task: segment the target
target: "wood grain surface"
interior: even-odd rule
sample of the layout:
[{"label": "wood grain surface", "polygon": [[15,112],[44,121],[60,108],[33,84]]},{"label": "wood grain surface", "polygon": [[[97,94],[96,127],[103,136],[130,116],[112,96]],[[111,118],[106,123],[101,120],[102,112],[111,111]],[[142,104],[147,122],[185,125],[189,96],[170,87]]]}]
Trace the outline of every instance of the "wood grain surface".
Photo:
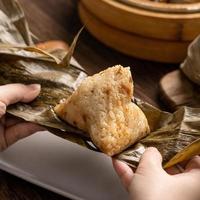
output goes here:
[{"label": "wood grain surface", "polygon": [[[126,56],[111,49],[105,46],[92,37],[87,31],[84,31],[81,36],[75,53],[75,57],[81,65],[85,67],[91,75],[107,67],[117,64],[121,64],[124,66],[130,66],[132,70],[135,83],[135,95],[138,97],[164,109],[168,109],[159,101],[159,81],[161,77],[172,70],[176,69],[177,65],[149,62]],[[31,27],[32,32],[39,38],[39,41],[44,41],[54,39],[61,39],[69,43],[72,41],[74,35],[75,35],[82,25],[77,14],[77,0],[47,0],[43,1],[39,0],[19,0],[23,7]],[[62,200],[67,199],[44,189],[38,187],[34,185],[1,171],[0,172],[0,200]]]},{"label": "wood grain surface", "polygon": [[[110,47],[128,55],[134,56],[138,58],[156,61],[170,63],[168,62],[178,63],[182,61],[186,57],[187,53],[187,48],[190,43],[189,41],[185,42],[186,41],[174,41],[158,39],[151,38],[147,37],[148,33],[145,37],[135,34],[131,33],[131,34],[127,32],[116,28],[105,23],[97,17],[89,10],[87,8],[83,3],[79,3],[79,9],[80,17],[88,31],[100,41]],[[141,26],[146,26],[145,24]],[[143,20],[146,21],[146,19]]]},{"label": "wood grain surface", "polygon": [[188,79],[181,71],[182,70],[173,70],[175,71],[169,73],[162,77],[161,81],[160,82],[160,91],[161,99],[168,104],[168,106],[172,109],[170,110],[175,110],[184,105],[191,107],[196,107],[197,109],[200,105],[200,88],[195,84]]},{"label": "wood grain surface", "polygon": [[[131,33],[135,35],[153,39],[156,39],[170,41],[180,41],[180,42],[193,40],[197,36],[199,35],[200,23],[200,12],[196,10],[196,12],[184,14],[183,10],[187,11],[199,8],[200,10],[200,3],[194,4],[176,4],[162,3],[153,1],[129,0],[122,0],[117,1],[113,0],[81,0],[82,3],[88,11],[89,11],[100,20],[110,26],[126,32]],[[159,12],[153,11],[153,10],[149,8],[155,8],[161,11]],[[136,6],[127,6],[126,3],[129,4],[138,5]],[[119,2],[120,1],[126,2],[124,5]],[[182,10],[183,12],[179,14],[178,10]]]}]

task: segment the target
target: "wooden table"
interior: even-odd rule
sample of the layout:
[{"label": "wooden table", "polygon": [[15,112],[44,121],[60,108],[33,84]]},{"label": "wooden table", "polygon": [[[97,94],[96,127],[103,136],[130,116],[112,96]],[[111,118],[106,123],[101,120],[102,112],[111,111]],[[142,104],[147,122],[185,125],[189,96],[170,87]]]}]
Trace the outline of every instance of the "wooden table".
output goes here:
[{"label": "wooden table", "polygon": [[[151,62],[129,57],[121,54],[103,45],[94,38],[85,30],[81,35],[75,54],[75,57],[81,65],[85,67],[90,74],[97,72],[105,68],[116,64],[120,64],[124,66],[130,66],[132,70],[135,83],[135,95],[145,100],[164,109],[166,108],[159,100],[159,90],[158,83],[161,77],[168,72],[174,70],[177,66],[170,64],[166,64]],[[77,14],[77,0],[47,0],[43,1],[39,0],[19,0],[23,7],[27,16],[32,32],[42,41],[54,39],[61,39],[69,43],[72,41],[74,35],[75,35],[82,25]],[[0,170],[0,199],[3,200],[47,200],[64,200],[65,198],[15,177]]]}]

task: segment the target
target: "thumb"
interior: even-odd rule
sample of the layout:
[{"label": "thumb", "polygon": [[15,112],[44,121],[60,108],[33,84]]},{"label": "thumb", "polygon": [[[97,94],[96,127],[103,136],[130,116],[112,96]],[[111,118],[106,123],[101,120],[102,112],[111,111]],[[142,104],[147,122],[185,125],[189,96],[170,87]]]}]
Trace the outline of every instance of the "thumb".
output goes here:
[{"label": "thumb", "polygon": [[121,181],[125,188],[128,190],[128,188],[132,180],[134,174],[131,168],[126,164],[121,161],[117,160],[113,158],[112,160],[113,166]]},{"label": "thumb", "polygon": [[162,157],[160,153],[156,148],[152,147],[148,148],[147,148],[141,158],[137,169],[136,172],[137,173],[145,175],[147,173],[152,172],[150,173],[155,173],[159,171],[164,171],[162,167]]},{"label": "thumb", "polygon": [[8,107],[8,105],[16,103],[20,101],[23,102],[28,102],[33,100],[40,92],[40,85],[36,84],[27,85],[21,84],[6,84],[8,85],[4,85],[0,86],[0,101],[7,105]]},{"label": "thumb", "polygon": [[0,86],[0,117],[1,117],[5,114],[6,110],[6,108],[8,105],[16,103],[20,101],[21,102],[29,102],[36,98],[37,96],[40,92],[40,85],[36,84],[27,85],[19,84],[6,84],[8,85],[4,85]]}]

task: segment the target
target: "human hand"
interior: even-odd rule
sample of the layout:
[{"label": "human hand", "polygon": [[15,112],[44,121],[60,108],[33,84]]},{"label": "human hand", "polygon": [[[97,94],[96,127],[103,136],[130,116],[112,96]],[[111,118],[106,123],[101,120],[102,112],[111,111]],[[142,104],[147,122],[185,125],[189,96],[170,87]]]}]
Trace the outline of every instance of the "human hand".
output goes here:
[{"label": "human hand", "polygon": [[128,191],[131,199],[138,200],[200,200],[200,156],[196,156],[186,163],[184,165],[184,171],[181,173],[178,169],[174,167],[163,171],[162,164],[162,159],[161,155],[156,148],[151,147],[146,150],[141,159],[138,167],[134,173],[130,167],[124,163],[120,161],[113,159],[113,165],[115,169],[123,184]]},{"label": "human hand", "polygon": [[31,101],[37,97],[40,92],[40,85],[36,84],[27,85],[19,84],[6,84],[8,85],[4,85],[0,86],[0,151],[4,150],[5,149],[10,145],[14,143],[20,139],[30,135],[35,132],[44,130],[44,128],[36,124],[28,122],[26,122],[21,119],[7,115],[6,114],[6,109],[8,105],[13,104],[19,102],[24,102],[26,103]]}]

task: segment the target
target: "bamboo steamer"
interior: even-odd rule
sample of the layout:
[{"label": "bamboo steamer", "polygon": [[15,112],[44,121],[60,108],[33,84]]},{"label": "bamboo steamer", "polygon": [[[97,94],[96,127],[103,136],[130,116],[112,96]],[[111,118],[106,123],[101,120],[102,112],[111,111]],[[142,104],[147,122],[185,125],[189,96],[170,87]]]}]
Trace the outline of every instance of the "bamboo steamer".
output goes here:
[{"label": "bamboo steamer", "polygon": [[[171,4],[154,2],[142,0],[82,0],[82,2],[87,9],[94,15],[105,23],[118,29],[140,35],[141,36],[160,39],[179,41],[190,41],[194,39],[200,32],[200,3],[182,4]],[[126,4],[119,3],[121,2],[126,2]]]},{"label": "bamboo steamer", "polygon": [[82,0],[79,4],[79,11],[81,20],[82,20],[89,32],[102,42],[107,45],[123,53],[143,59],[165,62],[178,63],[184,59],[186,55],[188,45],[200,32],[200,3],[182,4],[172,4],[152,2],[143,0]]},{"label": "bamboo steamer", "polygon": [[90,33],[96,37],[99,40],[108,46],[113,48],[123,53],[136,57],[143,59],[152,60],[163,62],[181,62],[184,58],[186,54],[189,43],[188,41],[171,41],[155,39],[139,36],[135,34],[129,33],[116,28],[110,26],[100,20],[95,16],[81,3],[79,3],[79,11],[80,17],[83,22]]}]

